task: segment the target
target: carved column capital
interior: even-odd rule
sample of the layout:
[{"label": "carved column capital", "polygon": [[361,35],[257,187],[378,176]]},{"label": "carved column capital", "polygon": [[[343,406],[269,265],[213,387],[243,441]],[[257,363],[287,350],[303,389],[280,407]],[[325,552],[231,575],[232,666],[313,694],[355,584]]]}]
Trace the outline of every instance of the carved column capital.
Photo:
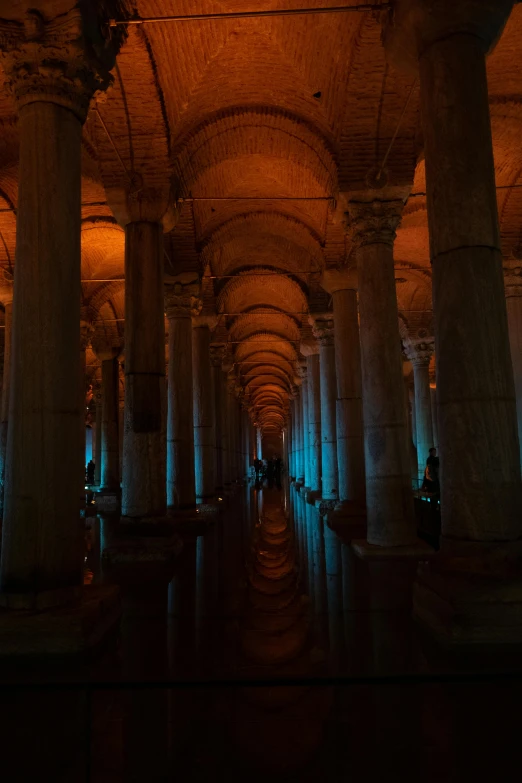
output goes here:
[{"label": "carved column capital", "polygon": [[313,335],[319,343],[320,346],[333,346],[334,342],[334,320],[332,314],[322,314],[318,315],[310,316],[310,322],[312,326]]},{"label": "carved column capital", "polygon": [[319,346],[316,339],[304,339],[300,344],[299,349],[303,356],[308,357],[308,356],[317,355],[319,352]]},{"label": "carved column capital", "polygon": [[94,329],[91,335],[91,345],[92,349],[99,361],[111,360],[118,357],[122,351],[123,343],[122,339],[116,336],[112,337],[102,333],[94,333]]},{"label": "carved column capital", "polygon": [[227,353],[227,345],[224,343],[214,343],[210,345],[210,359],[212,367],[217,367],[221,368],[224,359]]},{"label": "carved column capital", "polygon": [[414,71],[419,57],[433,44],[459,34],[471,35],[480,41],[486,53],[497,41],[513,7],[513,0],[466,0],[466,2],[456,2],[452,0],[396,0],[385,18],[383,37],[385,47],[389,60],[397,67]]},{"label": "carved column capital", "polygon": [[506,298],[521,297],[522,295],[522,262],[517,260],[516,262],[509,264],[504,264],[503,268],[504,274],[505,292]]},{"label": "carved column capital", "polygon": [[166,315],[169,320],[175,318],[194,318],[200,314],[202,307],[202,301],[199,297],[200,285],[195,281],[187,284],[176,282],[165,286],[165,309]]},{"label": "carved column capital", "polygon": [[348,232],[354,251],[365,245],[380,244],[385,244],[392,247],[396,237],[396,230],[400,222],[404,205],[403,200],[383,201],[375,200],[362,202],[350,201],[346,224]]},{"label": "carved column capital", "polygon": [[434,352],[434,341],[430,338],[424,338],[419,340],[413,339],[408,341],[405,346],[405,352],[413,367],[428,367]]},{"label": "carved column capital", "polygon": [[85,351],[90,343],[95,330],[94,324],[90,320],[86,320],[82,319],[80,322],[80,350]]},{"label": "carved column capital", "polygon": [[193,316],[193,328],[203,328],[207,327],[211,332],[215,329],[217,325],[218,319],[217,315],[211,314],[198,314],[195,316]]},{"label": "carved column capital", "polygon": [[306,361],[303,361],[298,363],[297,370],[298,375],[301,380],[302,384],[306,381],[307,377],[307,368]]},{"label": "carved column capital", "polygon": [[95,3],[75,5],[71,9],[47,20],[38,10],[28,10],[23,21],[0,21],[0,59],[7,78],[7,84],[17,103],[19,109],[28,104],[39,101],[54,103],[72,111],[83,124],[85,120],[91,99],[96,92],[106,90],[113,80],[110,71],[114,65],[116,52],[122,33],[118,32],[112,40],[103,37]]}]

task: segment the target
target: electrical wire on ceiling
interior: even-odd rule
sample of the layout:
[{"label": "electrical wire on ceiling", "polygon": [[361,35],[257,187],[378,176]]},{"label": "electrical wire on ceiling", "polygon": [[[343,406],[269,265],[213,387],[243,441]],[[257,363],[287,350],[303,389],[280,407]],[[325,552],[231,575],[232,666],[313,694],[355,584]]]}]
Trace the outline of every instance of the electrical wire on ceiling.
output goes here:
[{"label": "electrical wire on ceiling", "polygon": [[372,11],[382,11],[391,8],[391,2],[374,2],[372,3],[361,3],[349,5],[324,7],[275,9],[255,11],[244,11],[217,13],[210,13],[183,15],[170,15],[159,17],[135,17],[128,19],[109,19],[109,28],[121,26],[160,23],[168,23],[198,21],[224,21],[235,19],[268,18],[274,17],[293,16],[335,14],[350,13],[348,12],[361,13]]}]

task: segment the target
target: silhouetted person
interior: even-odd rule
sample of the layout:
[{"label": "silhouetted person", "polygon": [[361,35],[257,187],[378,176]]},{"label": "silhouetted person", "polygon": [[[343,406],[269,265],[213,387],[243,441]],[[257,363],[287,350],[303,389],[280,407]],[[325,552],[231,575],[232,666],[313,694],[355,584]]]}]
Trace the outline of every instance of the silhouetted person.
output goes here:
[{"label": "silhouetted person", "polygon": [[269,488],[273,487],[274,479],[274,460],[270,458],[267,462],[267,465],[266,476]]},{"label": "silhouetted person", "polygon": [[274,480],[278,489],[281,489],[282,462],[283,461],[279,457],[274,460]]},{"label": "silhouetted person", "polygon": [[440,494],[439,471],[439,459],[437,456],[437,451],[435,447],[431,447],[429,450],[429,455],[427,459],[423,482],[422,486],[422,490],[430,493],[436,495]]},{"label": "silhouetted person", "polygon": [[86,474],[87,484],[94,484],[95,478],[95,464],[92,459],[91,459],[87,465],[86,470]]}]

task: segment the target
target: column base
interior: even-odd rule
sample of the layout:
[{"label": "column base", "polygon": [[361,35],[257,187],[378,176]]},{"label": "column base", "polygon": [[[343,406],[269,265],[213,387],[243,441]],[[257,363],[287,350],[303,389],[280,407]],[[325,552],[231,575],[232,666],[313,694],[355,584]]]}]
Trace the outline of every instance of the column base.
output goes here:
[{"label": "column base", "polygon": [[117,513],[120,511],[121,501],[121,491],[105,489],[101,488],[96,494],[96,508],[99,513]]},{"label": "column base", "polygon": [[210,524],[214,522],[214,517],[209,515],[202,514],[197,506],[186,509],[169,509],[168,516],[172,522],[173,530],[184,538],[189,537],[197,537],[205,534]]},{"label": "column base", "polygon": [[111,578],[119,584],[138,581],[169,582],[174,574],[177,560],[183,548],[182,540],[173,525],[172,519],[168,517],[138,518],[120,517],[120,523],[111,532],[109,543],[102,552],[102,564],[104,569]]},{"label": "column base", "polygon": [[318,496],[314,504],[320,516],[325,516],[328,512],[333,510],[338,502],[336,499],[325,499]]},{"label": "column base", "polygon": [[354,552],[360,559],[378,561],[404,560],[413,561],[411,560],[424,561],[433,557],[437,554],[433,548],[421,540],[419,540],[409,545],[392,547],[380,546],[371,544],[364,540],[353,540],[351,545]]},{"label": "column base", "polygon": [[329,529],[333,531],[340,537],[343,542],[348,544],[355,539],[365,539],[367,535],[367,514],[365,504],[352,501],[345,501],[337,503],[333,509],[326,514],[326,523]]},{"label": "column base", "polygon": [[217,516],[224,508],[223,503],[215,501],[203,501],[197,503],[197,511],[201,517]]},{"label": "column base", "polygon": [[117,630],[121,613],[119,593],[116,586],[84,586],[79,603],[63,607],[58,607],[41,612],[25,611],[0,611],[0,657],[10,659],[41,656],[60,656],[81,655],[92,651],[101,645],[105,639]]},{"label": "column base", "polygon": [[413,617],[441,643],[446,646],[472,645],[522,644],[522,579],[520,566],[522,561],[522,542],[504,543],[461,542],[441,538],[441,549],[431,561],[419,568],[413,594]]}]

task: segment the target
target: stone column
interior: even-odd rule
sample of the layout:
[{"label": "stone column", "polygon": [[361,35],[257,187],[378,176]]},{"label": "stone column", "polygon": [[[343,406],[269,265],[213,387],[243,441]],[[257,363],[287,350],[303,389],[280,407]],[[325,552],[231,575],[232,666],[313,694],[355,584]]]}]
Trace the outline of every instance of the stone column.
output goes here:
[{"label": "stone column", "polygon": [[407,428],[404,401],[401,345],[399,337],[393,254],[395,230],[400,220],[403,201],[349,202],[353,245],[357,261],[359,288],[360,333],[362,364],[366,481],[368,544],[390,547],[412,544],[416,539],[407,440]]},{"label": "stone column", "polygon": [[78,476],[77,478],[79,491],[80,508],[84,514],[86,496],[85,491],[85,482],[86,478],[85,474],[86,464],[85,458],[86,440],[86,359],[86,350],[90,342],[94,329],[93,325],[88,317],[83,317],[83,312],[80,322],[80,347],[79,380],[78,390],[79,396],[79,431],[80,435],[78,459]]},{"label": "stone column", "polygon": [[165,287],[165,302],[169,333],[169,339],[167,429],[167,506],[172,509],[181,510],[194,508],[196,504],[193,408],[192,318],[198,314],[201,309],[201,302],[198,298],[199,284],[180,275]]},{"label": "stone column", "polygon": [[296,439],[296,484],[303,486],[304,484],[304,473],[303,450],[303,437],[302,414],[302,400],[301,393],[300,390],[295,399],[295,417]]},{"label": "stone column", "polygon": [[512,0],[426,3],[398,0],[386,37],[387,52],[397,66],[419,69],[426,170],[426,184],[432,270],[441,471],[442,546],[431,568],[421,571],[414,595],[414,614],[437,634],[450,641],[522,642],[522,602],[520,598],[520,540],[522,533],[522,492],[516,406],[502,269],[485,55],[497,40],[513,5]]},{"label": "stone column", "polygon": [[121,350],[121,345],[112,345],[106,340],[93,337],[93,349],[97,357],[101,362],[102,381],[101,390],[101,417],[99,433],[100,439],[100,494],[97,499],[97,504],[100,511],[115,511],[119,503],[120,497],[119,398],[119,364],[118,357]]},{"label": "stone column", "polygon": [[94,458],[95,464],[95,485],[99,487],[101,484],[102,442],[102,400],[101,383],[96,389],[94,393],[95,399],[95,412],[96,435],[95,454]]},{"label": "stone column", "polygon": [[365,476],[362,389],[361,357],[356,284],[356,269],[343,270],[326,270],[323,275],[323,285],[332,295],[335,327],[334,334],[337,386],[336,416],[337,434],[337,453],[339,477],[339,502],[344,503],[351,502],[364,506],[366,493]]},{"label": "stone column", "polygon": [[210,355],[212,378],[212,386],[214,391],[215,429],[215,458],[216,476],[215,481],[217,494],[221,493],[224,487],[225,481],[226,469],[224,464],[225,460],[225,453],[226,437],[224,431],[224,421],[223,410],[225,405],[223,379],[222,364],[226,354],[226,345],[222,343],[215,343],[210,346]]},{"label": "stone column", "polygon": [[3,516],[4,500],[4,492],[7,442],[9,403],[10,392],[11,356],[11,338],[12,316],[12,290],[11,292],[11,298],[4,296],[5,325],[4,334],[4,366],[2,384],[2,392],[0,412],[0,516]]},{"label": "stone column", "polygon": [[522,465],[522,278],[522,266],[513,267],[505,265],[504,269],[507,312],[511,356],[514,378],[516,399],[519,445]]},{"label": "stone column", "polygon": [[160,222],[130,222],[126,227],[125,270],[125,402],[123,452],[122,513],[126,517],[143,518],[163,516],[166,512],[166,410],[165,343],[163,272],[163,229]]},{"label": "stone column", "polygon": [[308,393],[308,385],[307,366],[306,361],[302,361],[299,367],[299,374],[302,382],[301,387],[301,414],[303,465],[303,469],[304,489],[310,490],[310,479],[309,438],[309,416]]},{"label": "stone column", "polygon": [[415,412],[416,436],[418,467],[418,477],[421,484],[424,477],[424,473],[430,448],[434,445],[433,434],[429,370],[430,359],[433,352],[433,346],[426,342],[418,342],[408,344],[408,356],[413,367],[414,377]]},{"label": "stone column", "polygon": [[194,409],[194,430],[196,497],[198,502],[205,502],[215,495],[215,444],[214,405],[210,357],[210,350],[211,328],[215,328],[216,320],[215,316],[200,316],[193,319],[193,337]]},{"label": "stone column", "polygon": [[519,539],[522,533],[522,497],[515,397],[503,282],[485,54],[498,38],[512,8],[512,0],[471,0],[463,4],[444,0],[436,4],[400,0],[395,4],[393,21],[386,33],[388,54],[399,67],[417,68],[420,76],[421,112],[424,132],[427,200],[433,282],[433,297],[440,441],[442,530],[445,538],[478,541],[505,541]]},{"label": "stone column", "polygon": [[102,362],[102,442],[101,457],[102,461],[101,470],[101,492],[119,494],[120,485],[119,450],[119,365],[117,355],[110,358],[104,358]]},{"label": "stone column", "polygon": [[322,487],[321,492],[323,500],[338,500],[338,492],[337,446],[336,435],[336,387],[335,366],[334,329],[333,315],[329,314],[313,316],[314,337],[318,340],[320,348],[320,386],[321,408],[321,445]]},{"label": "stone column", "polygon": [[38,609],[68,603],[81,595],[83,554],[78,491],[78,458],[80,451],[80,419],[78,386],[80,373],[80,306],[81,132],[93,93],[109,85],[115,56],[99,34],[95,17],[87,30],[77,8],[67,10],[65,6],[58,19],[45,19],[36,11],[28,11],[23,23],[3,23],[0,46],[3,71],[17,107],[20,145],[17,226],[16,281],[14,292],[10,398],[7,448],[1,576],[1,604],[9,607]]},{"label": "stone column", "polygon": [[309,461],[309,485],[311,492],[319,496],[321,492],[321,404],[320,381],[320,366],[319,347],[315,339],[301,344],[300,351],[306,356],[307,368],[308,398]]}]

